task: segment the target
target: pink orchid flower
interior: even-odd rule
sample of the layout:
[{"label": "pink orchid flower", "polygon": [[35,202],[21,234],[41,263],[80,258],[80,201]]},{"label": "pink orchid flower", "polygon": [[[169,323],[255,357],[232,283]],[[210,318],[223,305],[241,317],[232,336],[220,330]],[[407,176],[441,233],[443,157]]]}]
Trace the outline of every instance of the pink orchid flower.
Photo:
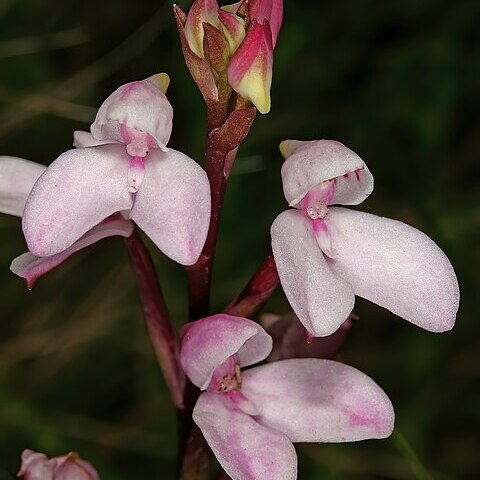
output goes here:
[{"label": "pink orchid flower", "polygon": [[171,135],[173,110],[164,93],[169,81],[168,76],[164,74],[154,76],[142,81],[131,82],[119,88],[102,104],[91,127],[91,135],[86,132],[76,132],[75,148],[60,155],[37,180],[28,198],[23,215],[23,230],[30,252],[34,255],[42,257],[59,254],[69,248],[87,232],[115,213],[121,212],[136,223],[152,240],[163,253],[180,264],[191,265],[197,261],[206,239],[210,217],[210,188],[207,175],[197,163],[182,153],[165,147]]},{"label": "pink orchid flower", "polygon": [[[272,81],[273,59],[273,53],[282,23],[283,15],[283,0],[250,0],[245,9],[242,1],[219,8],[217,0],[195,0],[190,9],[185,24],[185,35],[190,49],[198,57],[205,58],[204,45],[204,24],[208,23],[224,34],[228,51],[227,77],[232,88],[243,97],[251,101],[257,108],[260,113],[268,113],[271,105],[270,91]],[[248,25],[245,20],[246,16],[248,20]]]},{"label": "pink orchid flower", "polygon": [[181,350],[181,362],[186,374],[194,384],[204,391],[199,398],[193,412],[193,418],[225,471],[235,480],[293,480],[297,478],[297,458],[292,442],[341,442],[388,437],[392,432],[394,420],[393,408],[386,394],[368,376],[353,368],[331,360],[309,359],[285,360],[241,371],[241,369],[264,360],[272,350],[272,339],[259,325],[248,319],[219,314],[186,325]]},{"label": "pink orchid flower", "polygon": [[358,205],[373,191],[373,177],[360,157],[339,142],[322,140],[309,142],[289,141],[281,143],[281,150],[286,160],[282,167],[283,192],[291,208],[278,216],[271,228],[273,252],[283,290],[295,312],[309,333],[314,336],[327,336],[336,331],[349,315],[353,308],[355,295],[365,298],[425,329],[434,332],[442,332],[453,328],[459,303],[459,287],[453,267],[441,249],[428,237],[416,229],[398,221],[332,205]]},{"label": "pink orchid flower", "polygon": [[[129,237],[133,231],[133,225],[131,221],[125,219],[119,214],[114,214],[87,232],[67,249],[57,254],[46,257],[38,257],[29,252],[25,253],[14,259],[10,267],[11,271],[27,281],[27,286],[31,289],[37,279],[59,265],[76,252],[91,245],[104,238],[115,236]],[[23,159],[12,157],[0,157],[0,212],[20,217],[22,216],[27,198],[35,183],[46,170],[45,166]]]},{"label": "pink orchid flower", "polygon": [[18,476],[26,480],[99,480],[98,474],[93,466],[87,461],[81,459],[77,453],[72,452],[66,455],[49,459],[44,454],[25,449],[22,454],[22,464]]}]

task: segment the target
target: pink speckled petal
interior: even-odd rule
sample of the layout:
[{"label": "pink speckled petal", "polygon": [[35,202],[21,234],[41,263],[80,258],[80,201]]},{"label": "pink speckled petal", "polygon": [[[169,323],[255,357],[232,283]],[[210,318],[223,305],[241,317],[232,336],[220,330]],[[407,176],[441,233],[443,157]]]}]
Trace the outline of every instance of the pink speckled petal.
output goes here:
[{"label": "pink speckled petal", "polygon": [[318,185],[327,180],[336,179],[336,189],[334,197],[330,203],[353,205],[361,203],[373,190],[373,178],[362,159],[351,150],[341,143],[330,140],[308,141],[296,141],[288,140],[281,143],[280,148],[286,159],[282,167],[282,176],[284,195],[290,206],[296,206],[308,192]]},{"label": "pink speckled petal", "polygon": [[242,393],[256,405],[261,406],[261,413],[255,419],[264,426],[283,433],[293,442],[346,442],[377,438],[386,438],[392,433],[394,422],[393,406],[384,391],[369,377],[355,368],[331,360],[309,359],[293,359],[271,363],[248,370],[243,374]]},{"label": "pink speckled petal", "polygon": [[282,25],[283,15],[283,0],[250,0],[249,6],[250,16],[251,18],[256,20],[261,25],[266,19],[269,23],[271,28],[272,42],[274,48]]},{"label": "pink speckled petal", "polygon": [[166,145],[171,135],[173,115],[173,109],[166,97],[156,83],[156,76],[141,81],[137,81],[125,84],[119,88],[106,99],[99,109],[94,122],[91,126],[91,133],[96,140],[111,140],[119,142],[123,142],[121,130],[121,124],[125,125],[129,128],[137,130],[150,135],[155,139],[157,146],[166,151]]},{"label": "pink speckled petal", "polygon": [[0,156],[0,213],[4,213],[21,217],[24,209],[27,198],[35,183],[45,170],[45,166],[26,160],[20,158],[5,156]]},{"label": "pink speckled petal", "polygon": [[278,272],[283,289],[293,309],[307,330],[315,336],[327,336],[334,333],[347,318],[353,309],[354,301],[354,295],[351,286],[331,270],[323,254],[318,245],[313,232],[311,222],[305,215],[295,210],[287,210],[279,215],[273,224],[271,230],[273,252]]},{"label": "pink speckled petal", "polygon": [[28,288],[32,288],[36,280],[62,263],[73,254],[107,237],[116,236],[129,237],[133,231],[133,225],[131,221],[124,219],[119,215],[106,220],[92,229],[70,247],[63,251],[55,255],[47,257],[39,257],[32,255],[29,251],[23,254],[13,260],[10,269],[13,273],[26,280]]},{"label": "pink speckled petal", "polygon": [[120,143],[112,140],[96,140],[90,132],[79,130],[75,130],[73,136],[74,137],[73,146],[76,148],[82,148],[96,146],[103,145],[111,143]]},{"label": "pink speckled petal", "polygon": [[439,247],[426,235],[413,227],[394,220],[338,207],[333,207],[325,220],[334,240],[337,256],[330,263],[331,268],[340,276],[350,283],[356,295],[363,297],[386,308],[416,325],[433,332],[443,332],[451,329],[454,325],[459,303],[459,289],[457,279],[451,263]]},{"label": "pink speckled petal", "polygon": [[206,173],[194,160],[179,152],[171,149],[167,152],[163,152],[157,149],[150,152],[145,162],[145,175],[144,180],[137,194],[130,216],[153,241],[162,252],[175,261],[183,265],[192,265],[197,261],[205,242],[208,231],[210,216],[210,185]]},{"label": "pink speckled petal", "polygon": [[[193,419],[200,429],[222,467],[233,480],[295,480],[297,476],[297,456],[291,441],[283,434],[260,424],[252,417],[235,408],[227,396],[220,394],[205,392],[199,397],[193,413]],[[284,416],[289,413],[284,411]]]},{"label": "pink speckled petal", "polygon": [[27,201],[23,218],[23,229],[29,250],[35,256],[49,256],[58,254],[68,248],[89,230],[109,216],[119,211],[131,209],[132,198],[128,191],[128,173],[130,158],[127,154],[123,145],[104,145],[104,146],[76,149],[65,152],[52,163],[36,183]]},{"label": "pink speckled petal", "polygon": [[240,366],[244,367],[262,361],[270,354],[272,347],[272,339],[261,326],[249,319],[223,314],[218,314],[190,323],[183,338],[180,356],[182,366],[186,374],[195,385],[202,389],[207,389],[215,369],[225,362],[231,355],[236,355]]}]

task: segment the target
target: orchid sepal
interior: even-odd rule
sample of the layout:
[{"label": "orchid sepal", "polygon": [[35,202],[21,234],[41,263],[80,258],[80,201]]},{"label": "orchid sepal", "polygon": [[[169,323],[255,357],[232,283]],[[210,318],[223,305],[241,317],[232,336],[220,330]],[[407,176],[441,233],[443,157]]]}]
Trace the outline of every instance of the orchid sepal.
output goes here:
[{"label": "orchid sepal", "polygon": [[186,19],[184,26],[185,37],[191,50],[200,58],[205,58],[204,49],[204,24],[209,24],[218,28],[220,27],[220,23],[217,12],[219,8],[218,4],[216,0],[195,0],[189,10]]},{"label": "orchid sepal", "polygon": [[173,8],[176,22],[180,37],[185,62],[193,78],[206,102],[208,103],[217,101],[219,96],[217,84],[210,68],[205,59],[195,53],[190,47],[185,34],[185,23],[188,16],[175,4]]}]

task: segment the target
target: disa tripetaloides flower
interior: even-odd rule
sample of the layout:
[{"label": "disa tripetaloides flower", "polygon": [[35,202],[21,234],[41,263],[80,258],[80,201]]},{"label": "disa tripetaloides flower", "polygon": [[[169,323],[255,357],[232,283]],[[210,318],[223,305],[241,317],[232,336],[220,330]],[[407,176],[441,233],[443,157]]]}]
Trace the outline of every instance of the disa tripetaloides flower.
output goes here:
[{"label": "disa tripetaloides flower", "polygon": [[171,134],[173,111],[164,93],[168,84],[168,75],[157,75],[148,79],[127,84],[116,90],[101,106],[91,127],[91,135],[85,132],[77,132],[75,144],[78,148],[63,153],[48,167],[35,184],[27,201],[23,216],[23,229],[30,252],[37,256],[51,256],[66,250],[88,231],[116,212],[122,212],[137,224],[167,256],[184,265],[194,264],[198,259],[207,235],[210,216],[210,188],[207,175],[197,163],[182,153],[165,147]]},{"label": "disa tripetaloides flower", "polygon": [[193,412],[193,418],[225,471],[235,480],[293,480],[297,478],[297,458],[292,442],[343,442],[386,437],[392,433],[394,418],[393,407],[383,390],[364,374],[349,366],[329,360],[313,359],[284,360],[241,371],[241,369],[264,360],[272,349],[272,338],[254,321],[221,313],[186,325],[181,350],[181,362],[186,374],[194,384],[204,391],[199,398]]},{"label": "disa tripetaloides flower", "polygon": [[309,333],[314,336],[327,336],[336,331],[352,311],[356,294],[388,309],[394,313],[429,331],[442,332],[451,329],[454,325],[459,303],[459,287],[453,267],[441,249],[428,237],[420,231],[401,222],[333,205],[358,205],[373,191],[373,177],[360,157],[339,142],[321,140],[305,142],[286,141],[281,144],[281,150],[286,159],[282,168],[283,190],[289,205],[294,208],[281,213],[274,222],[271,229],[273,252],[281,283],[287,297],[295,312]]}]

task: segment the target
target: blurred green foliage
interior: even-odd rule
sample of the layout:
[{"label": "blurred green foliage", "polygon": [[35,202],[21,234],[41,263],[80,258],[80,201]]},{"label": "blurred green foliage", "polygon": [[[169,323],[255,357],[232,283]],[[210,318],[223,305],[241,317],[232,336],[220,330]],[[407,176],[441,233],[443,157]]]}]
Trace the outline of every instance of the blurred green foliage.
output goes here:
[{"label": "blurred green foliage", "polygon": [[[458,273],[463,297],[457,327],[450,333],[438,335],[425,332],[358,298],[356,311],[360,316],[340,358],[372,376],[390,395],[397,411],[397,431],[390,440],[343,445],[300,445],[300,480],[381,479],[480,479],[478,431],[479,423],[480,326],[477,317],[480,200],[479,175],[480,129],[478,124],[480,72],[479,1],[401,0],[337,0],[285,0],[285,23],[275,53],[272,113],[258,118],[240,153],[227,193],[214,278],[214,308],[219,310],[241,289],[268,250],[270,222],[286,206],[280,188],[278,142],[286,138],[306,139],[333,138],[344,142],[366,160],[376,179],[376,190],[361,208],[410,223],[428,233],[448,253]],[[38,283],[32,293],[8,271],[10,260],[25,250],[19,219],[0,216],[1,321],[0,326],[0,480],[11,479],[18,468],[21,449],[28,447],[56,455],[75,449],[96,465],[104,480],[175,479],[176,455],[175,416],[143,327],[140,308],[122,241],[112,238],[80,253]],[[184,65],[169,3],[160,0],[59,2],[54,0],[0,0],[0,151],[47,164],[71,145],[73,129],[87,129],[100,102],[119,85],[164,70],[172,76],[169,96],[175,110],[175,130],[170,144],[202,162],[204,142],[204,107]],[[186,320],[186,284],[183,270],[165,259],[152,248],[169,305],[179,325]],[[280,312],[289,308],[279,290],[266,310]],[[188,9],[188,0],[178,4]]]}]

